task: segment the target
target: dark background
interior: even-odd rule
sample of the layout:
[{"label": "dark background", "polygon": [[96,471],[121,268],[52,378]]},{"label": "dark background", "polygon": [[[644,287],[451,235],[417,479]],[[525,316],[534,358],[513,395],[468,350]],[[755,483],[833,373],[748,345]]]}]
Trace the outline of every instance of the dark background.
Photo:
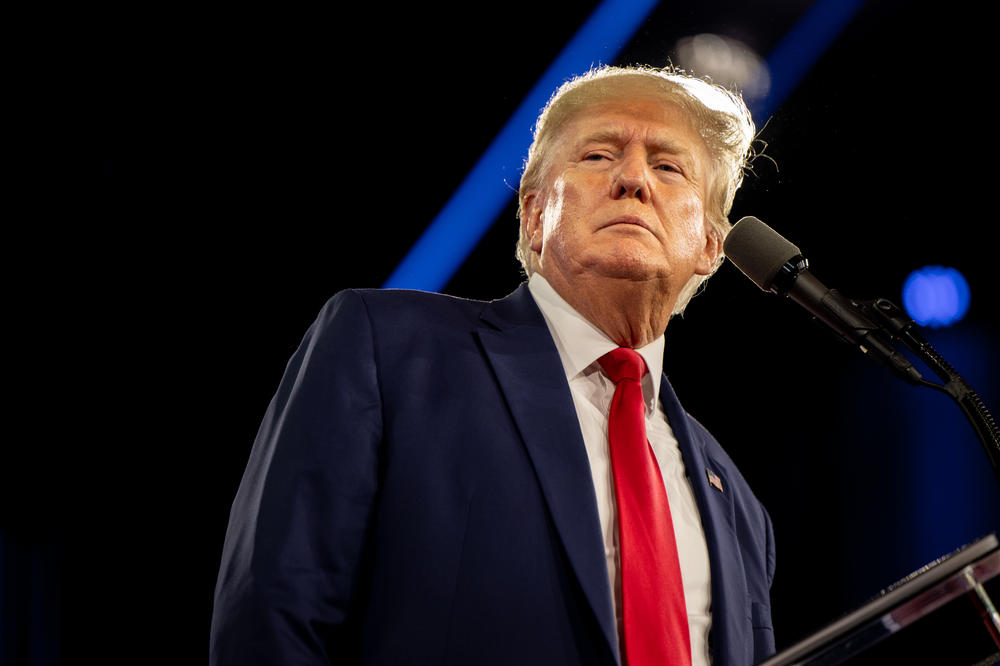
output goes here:
[{"label": "dark background", "polygon": [[[149,9],[62,18],[67,40],[52,36],[28,54],[43,64],[42,75],[24,77],[22,151],[8,183],[19,204],[7,249],[12,406],[0,530],[1,663],[74,663],[85,654],[109,663],[204,663],[213,592],[229,510],[259,422],[292,352],[325,300],[344,287],[379,287],[444,203],[529,89],[597,3],[513,3],[452,9],[419,7]],[[773,516],[778,548],[773,610],[779,649],[833,620],[916,568],[992,530],[1000,523],[999,493],[980,445],[947,397],[905,385],[819,327],[795,306],[761,292],[727,264],[668,330],[665,369],[687,408],[725,445]],[[992,247],[996,109],[992,98],[994,36],[969,1],[931,8],[874,0],[866,4],[760,132],[768,146],[737,198],[731,220],[752,214],[770,223],[804,250],[816,275],[850,297],[900,299],[906,274],[928,263],[957,267],[972,285],[972,308],[960,325],[925,334],[995,410],[1000,409],[997,296]],[[810,4],[804,1],[735,2],[662,3],[615,62],[664,65],[678,39],[701,31],[730,35],[766,55]],[[521,283],[512,204],[443,291],[470,298],[500,298]]]}]

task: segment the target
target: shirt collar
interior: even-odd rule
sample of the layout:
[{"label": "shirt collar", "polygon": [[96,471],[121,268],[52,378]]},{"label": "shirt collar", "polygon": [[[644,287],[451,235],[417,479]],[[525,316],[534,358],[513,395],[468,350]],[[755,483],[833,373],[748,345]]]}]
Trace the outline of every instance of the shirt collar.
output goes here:
[{"label": "shirt collar", "polygon": [[[542,313],[557,348],[568,380],[573,380],[605,354],[619,346],[603,332],[569,305],[541,275],[536,272],[529,279],[528,288]],[[643,390],[648,409],[652,409],[657,402],[662,372],[665,337],[661,335],[651,343],[634,351],[641,355],[649,371],[643,380]]]}]

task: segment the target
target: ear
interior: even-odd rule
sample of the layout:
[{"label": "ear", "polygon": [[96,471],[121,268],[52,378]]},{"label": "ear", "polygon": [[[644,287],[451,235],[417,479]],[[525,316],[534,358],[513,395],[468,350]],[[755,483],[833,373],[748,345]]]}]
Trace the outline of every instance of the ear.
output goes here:
[{"label": "ear", "polygon": [[521,224],[528,241],[529,248],[534,252],[540,254],[542,249],[543,227],[542,213],[544,206],[539,190],[530,190],[523,199],[521,207]]},{"label": "ear", "polygon": [[698,262],[696,266],[695,273],[699,275],[711,275],[718,267],[718,263],[722,255],[723,240],[720,233],[711,225],[706,220],[705,225],[705,244]]}]

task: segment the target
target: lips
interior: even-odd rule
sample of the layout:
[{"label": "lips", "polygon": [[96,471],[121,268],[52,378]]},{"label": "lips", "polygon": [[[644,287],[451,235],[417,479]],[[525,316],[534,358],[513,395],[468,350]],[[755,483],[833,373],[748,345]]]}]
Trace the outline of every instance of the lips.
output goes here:
[{"label": "lips", "polygon": [[650,224],[640,217],[632,215],[622,215],[611,220],[601,228],[606,228],[618,225],[628,225],[641,227],[655,236],[655,234]]}]

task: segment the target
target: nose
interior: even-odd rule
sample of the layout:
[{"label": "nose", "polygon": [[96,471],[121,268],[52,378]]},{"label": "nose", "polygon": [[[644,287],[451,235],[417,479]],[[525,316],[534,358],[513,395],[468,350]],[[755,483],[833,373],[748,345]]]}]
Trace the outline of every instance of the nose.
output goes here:
[{"label": "nose", "polygon": [[650,191],[647,177],[645,160],[633,155],[624,157],[615,174],[612,184],[612,197],[616,199],[637,198],[642,203],[648,202],[650,197]]}]

